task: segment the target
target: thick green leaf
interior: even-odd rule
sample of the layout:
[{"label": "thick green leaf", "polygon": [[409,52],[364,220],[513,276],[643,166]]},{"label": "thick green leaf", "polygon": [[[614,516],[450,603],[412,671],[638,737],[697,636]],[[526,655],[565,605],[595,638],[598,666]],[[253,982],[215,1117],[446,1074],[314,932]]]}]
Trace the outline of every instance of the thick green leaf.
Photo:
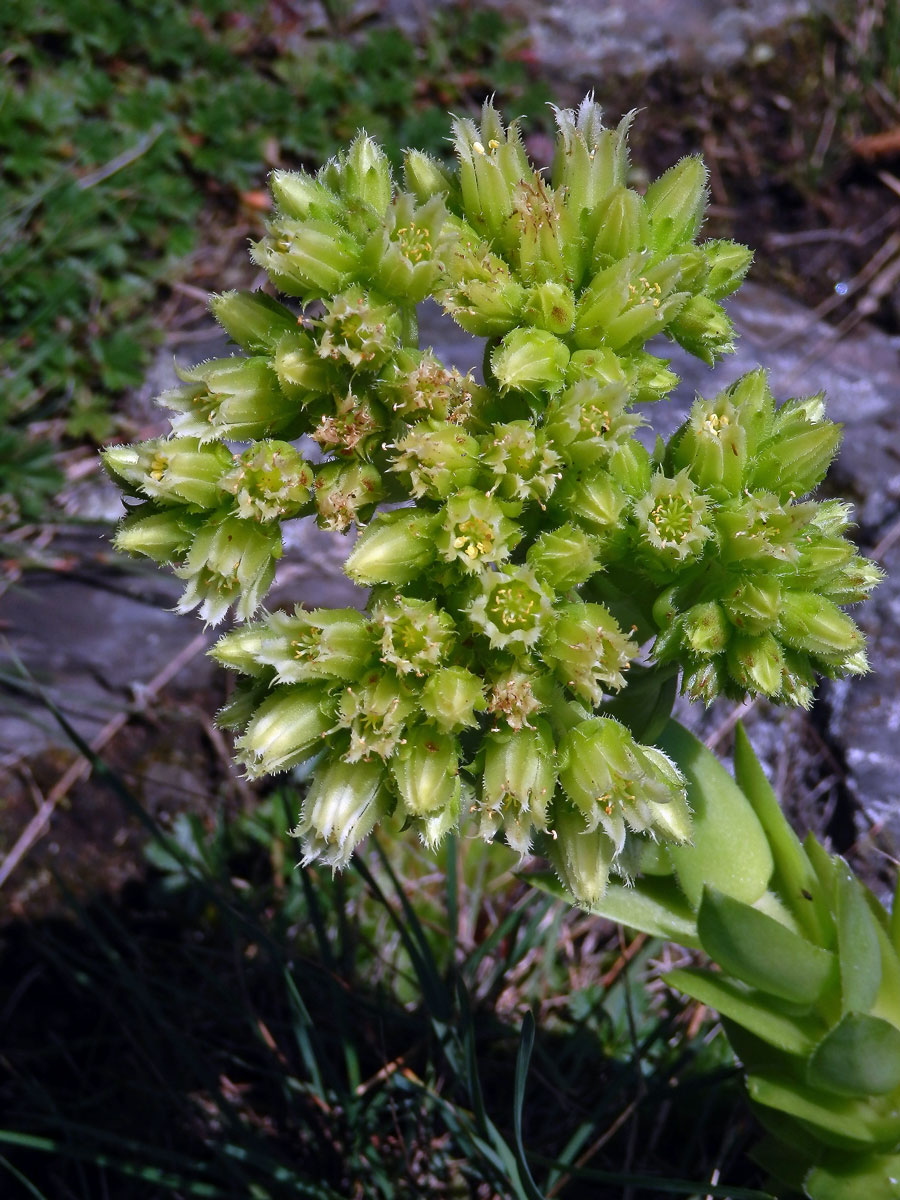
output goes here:
[{"label": "thick green leaf", "polygon": [[766,891],[774,864],[764,831],[748,800],[712,752],[675,721],[670,721],[657,744],[672,757],[685,776],[688,784],[688,800],[693,812],[693,840],[691,844],[669,847],[669,855],[680,883],[692,906],[698,908],[706,884],[751,905]]},{"label": "thick green leaf", "polygon": [[769,916],[713,889],[706,889],[696,921],[702,948],[725,972],[762,991],[797,1004],[812,1005],[818,1000],[837,968],[836,955],[810,943]]},{"label": "thick green leaf", "polygon": [[743,726],[739,721],[735,731],[734,765],[736,781],[751,804],[765,832],[775,863],[775,884],[811,940],[820,945],[827,944],[827,935],[832,923],[815,871],[799,839],[789,824],[754,752]]},{"label": "thick green leaf", "polygon": [[835,881],[838,934],[838,950],[842,995],[842,1013],[866,1012],[873,1006],[880,987],[882,975],[880,939],[876,921],[870,910],[857,880],[846,866],[835,872]]},{"label": "thick green leaf", "polygon": [[835,883],[837,860],[828,853],[811,832],[804,839],[802,844],[804,851],[812,865],[823,891],[828,905],[833,904],[833,895]]},{"label": "thick green leaf", "polygon": [[[790,1187],[795,1194],[803,1195],[803,1182],[808,1170],[809,1158],[799,1152],[797,1147],[793,1144],[788,1145],[779,1137],[768,1135],[749,1149],[749,1157],[767,1173],[781,1184]],[[779,1122],[783,1119],[779,1114]]]},{"label": "thick green leaf", "polygon": [[890,917],[890,927],[891,939],[895,949],[900,953],[900,874],[898,874],[897,884],[894,893]]},{"label": "thick green leaf", "polygon": [[[669,940],[691,948],[699,948],[695,918],[674,880],[670,877],[642,877],[632,887],[611,882],[604,896],[591,910],[596,914],[639,931]],[[551,871],[523,876],[530,884],[572,903],[572,897]]]},{"label": "thick green leaf", "polygon": [[813,1018],[788,1016],[774,1008],[766,996],[757,991],[748,989],[719,973],[695,968],[688,968],[669,971],[664,978],[667,984],[704,1004],[748,1030],[759,1038],[783,1051],[798,1055],[807,1055],[812,1053],[823,1026]]},{"label": "thick green leaf", "polygon": [[837,1165],[813,1167],[804,1180],[804,1193],[812,1200],[900,1200],[900,1155],[868,1155],[858,1160],[846,1160]]},{"label": "thick green leaf", "polygon": [[889,1093],[900,1086],[900,1030],[888,1022],[866,1014],[847,1013],[816,1047],[809,1061],[807,1077],[810,1084],[844,1096],[864,1097]]},{"label": "thick green leaf", "polygon": [[881,954],[881,981],[877,996],[869,1008],[870,1015],[881,1017],[900,1028],[900,962],[889,936],[879,922],[875,920],[874,925],[878,938]]},{"label": "thick green leaf", "polygon": [[805,1123],[825,1144],[849,1150],[892,1150],[900,1137],[900,1114],[888,1103],[875,1099],[866,1101],[835,1096],[805,1084],[793,1082],[782,1077],[762,1073],[748,1076],[747,1087],[751,1100],[789,1115]]}]

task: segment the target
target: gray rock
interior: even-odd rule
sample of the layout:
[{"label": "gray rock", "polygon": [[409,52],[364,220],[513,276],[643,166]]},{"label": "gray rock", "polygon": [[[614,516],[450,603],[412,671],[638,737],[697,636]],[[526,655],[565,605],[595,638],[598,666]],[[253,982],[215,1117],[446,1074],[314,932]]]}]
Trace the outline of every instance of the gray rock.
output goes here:
[{"label": "gray rock", "polygon": [[[548,4],[532,0],[493,0],[491,6],[502,11],[527,42],[545,74],[556,75],[562,84],[583,88],[592,86],[601,72],[611,69],[618,74],[642,74],[671,62],[701,66],[723,66],[751,53],[766,54],[765,34],[829,6],[820,0],[756,0],[752,3],[722,4],[715,0],[631,0],[627,3],[586,4],[581,0],[554,0]],[[430,13],[437,7],[450,5],[451,0],[433,0],[429,6],[416,0],[386,0],[386,16],[411,31],[422,28]]]}]

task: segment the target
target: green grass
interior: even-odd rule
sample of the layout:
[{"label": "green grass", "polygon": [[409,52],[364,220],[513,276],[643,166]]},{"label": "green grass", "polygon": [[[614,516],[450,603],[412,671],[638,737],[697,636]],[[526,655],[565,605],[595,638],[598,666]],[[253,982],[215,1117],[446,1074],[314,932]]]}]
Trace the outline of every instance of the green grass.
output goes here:
[{"label": "green grass", "polygon": [[523,112],[542,108],[545,92],[532,84],[501,16],[466,6],[435,17],[427,37],[417,44],[395,28],[371,25],[348,36],[336,11],[332,27],[302,38],[304,6],[276,6],[257,0],[203,0],[189,5],[167,0],[8,0],[0,9],[0,284],[4,297],[0,326],[3,351],[1,418],[17,445],[0,444],[0,494],[13,493],[26,516],[35,516],[56,479],[25,442],[24,424],[52,420],[51,436],[103,439],[114,429],[120,395],[141,382],[149,348],[159,339],[158,316],[165,288],[186,270],[186,255],[206,242],[220,242],[240,215],[241,195],[262,187],[272,165],[319,164],[363,126],[380,138],[395,161],[408,143],[445,154],[446,109],[469,110],[492,90]]},{"label": "green grass", "polygon": [[342,877],[296,867],[296,845],[285,833],[298,814],[297,788],[278,789],[232,821],[180,817],[166,834],[105,764],[95,758],[95,788],[110,788],[147,830],[150,876],[118,897],[83,903],[70,893],[66,912],[40,923],[5,926],[0,937],[0,1013],[16,1034],[4,1045],[0,1104],[0,1174],[6,1195],[78,1198],[251,1197],[255,1200],[452,1197],[574,1200],[671,1195],[762,1197],[758,1190],[703,1183],[718,1166],[724,1179],[753,1176],[738,1157],[751,1129],[723,1037],[707,1024],[687,1039],[683,1004],[651,981],[659,942],[626,943],[615,930],[530,887],[509,871],[515,860],[503,847],[451,841],[438,861],[407,843],[376,844]]}]

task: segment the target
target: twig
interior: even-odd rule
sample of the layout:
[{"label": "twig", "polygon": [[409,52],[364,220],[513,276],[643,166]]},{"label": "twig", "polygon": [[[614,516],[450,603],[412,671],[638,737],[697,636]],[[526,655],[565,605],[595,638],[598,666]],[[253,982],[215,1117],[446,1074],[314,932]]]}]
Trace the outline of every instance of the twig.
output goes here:
[{"label": "twig", "polygon": [[159,138],[164,130],[163,124],[157,124],[139,139],[134,146],[116,156],[103,166],[90,173],[79,178],[76,185],[81,190],[86,190],[93,187],[102,182],[143,156]]},{"label": "twig", "polygon": [[756,706],[758,697],[737,705],[729,714],[712,732],[705,740],[707,748],[714,749],[722,739],[727,736],[744,717]]},{"label": "twig", "polygon": [[[845,290],[840,294],[834,293],[814,309],[801,332],[806,332],[819,320],[844,303],[879,273],[882,269],[900,250],[900,233],[895,233],[888,239],[852,279],[848,281]],[[792,330],[769,342],[769,349],[776,349],[798,338],[797,330]],[[816,350],[824,343],[832,339],[823,339]]]},{"label": "twig", "polygon": [[[0,888],[43,833],[56,807],[74,785],[90,772],[91,764],[89,758],[79,755],[57,781],[0,865]],[[169,683],[207,644],[207,633],[203,632],[197,635],[154,676],[142,691],[145,699],[151,699]],[[106,723],[90,744],[92,752],[99,753],[125,726],[133,714],[128,711],[120,711]]]},{"label": "twig", "polygon": [[900,126],[881,133],[858,138],[852,143],[851,148],[860,158],[871,159],[896,155],[900,150]]},{"label": "twig", "polygon": [[871,558],[875,560],[882,561],[887,550],[893,546],[900,538],[900,518],[898,518],[888,529],[878,542],[871,552]]}]

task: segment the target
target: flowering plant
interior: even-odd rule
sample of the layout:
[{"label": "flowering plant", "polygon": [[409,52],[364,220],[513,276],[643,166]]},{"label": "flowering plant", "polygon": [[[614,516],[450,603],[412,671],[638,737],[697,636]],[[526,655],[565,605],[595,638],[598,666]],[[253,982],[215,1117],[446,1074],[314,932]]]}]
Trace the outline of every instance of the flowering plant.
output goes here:
[{"label": "flowering plant", "polygon": [[[840,436],[818,395],[776,403],[761,370],[696,403],[669,441],[647,439],[645,415],[678,381],[650,339],[662,334],[711,365],[731,349],[732,327],[721,301],[739,286],[751,252],[730,240],[697,241],[708,196],[701,160],[684,158],[641,194],[629,186],[628,118],[609,130],[590,96],[576,110],[557,111],[558,137],[549,178],[529,163],[519,129],[486,104],[480,122],[454,121],[455,171],[412,149],[398,190],[383,152],[365,133],[317,174],[273,173],[274,216],[252,256],[294,308],[263,292],[214,296],[212,312],[242,353],[181,372],[182,384],[160,397],[172,414],[172,435],[105,451],[106,465],[129,499],[117,546],[171,564],[186,586],[178,608],[218,624],[232,608],[240,622],[211,652],[240,677],[235,697],[220,715],[251,778],[316,761],[297,830],[304,859],[342,867],[378,822],[409,831],[431,848],[463,823],[488,840],[501,836],[518,854],[541,853],[576,902],[707,948],[767,1012],[798,997],[762,988],[720,946],[763,919],[799,940],[837,937],[823,897],[815,930],[802,924],[773,882],[775,819],[761,826],[734,797],[727,775],[694,772],[696,749],[669,719],[677,683],[691,700],[754,695],[808,707],[817,675],[842,676],[867,670],[862,634],[842,607],[864,599],[880,574],[848,541],[849,505],[809,498],[836,453]],[[344,569],[361,588],[359,609],[271,612],[261,609],[282,550],[282,522],[311,517],[337,535],[358,531]],[[464,330],[485,341],[483,380],[447,367],[417,339],[416,305],[430,296]],[[761,1028],[719,1005],[759,1039]],[[319,448],[304,459],[297,441],[305,437]],[[821,1021],[834,1024],[833,1004],[823,1002]]]}]

